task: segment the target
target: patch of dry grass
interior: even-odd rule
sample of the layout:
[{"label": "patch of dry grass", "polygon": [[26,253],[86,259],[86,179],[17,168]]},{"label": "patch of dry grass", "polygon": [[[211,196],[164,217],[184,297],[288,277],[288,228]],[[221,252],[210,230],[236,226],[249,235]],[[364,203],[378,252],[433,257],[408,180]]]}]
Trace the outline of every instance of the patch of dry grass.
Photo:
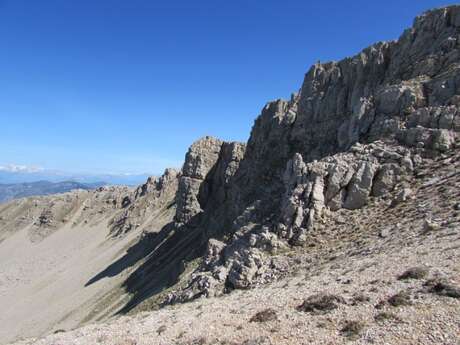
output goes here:
[{"label": "patch of dry grass", "polygon": [[345,300],[341,297],[336,295],[330,294],[324,294],[316,294],[311,296],[304,300],[302,304],[297,307],[297,310],[305,312],[327,312],[333,310],[337,308],[339,303],[345,303]]},{"label": "patch of dry grass", "polygon": [[419,267],[413,267],[408,269],[404,272],[398,277],[398,280],[419,279],[423,279],[424,278],[428,275],[429,271],[427,267],[421,266],[417,266]]},{"label": "patch of dry grass", "polygon": [[277,320],[277,314],[275,310],[269,308],[267,309],[266,309],[256,313],[255,315],[250,318],[250,322],[265,322]]},{"label": "patch of dry grass", "polygon": [[394,307],[411,305],[412,304],[411,300],[410,295],[407,291],[401,291],[388,298],[387,302],[392,306]]},{"label": "patch of dry grass", "polygon": [[428,280],[424,285],[429,288],[428,289],[428,293],[429,292],[436,294],[440,296],[445,296],[453,298],[460,299],[460,287],[454,285],[445,280],[439,279],[431,279],[433,280]]},{"label": "patch of dry grass", "polygon": [[355,320],[348,320],[346,321],[345,321],[343,326],[340,331],[342,335],[343,335],[351,339],[355,339],[359,337],[360,333],[361,334],[365,327],[365,323],[361,321]]},{"label": "patch of dry grass", "polygon": [[384,311],[379,313],[374,316],[374,320],[379,323],[385,322],[386,321],[390,321],[392,320],[397,321],[401,319],[396,315],[397,314],[390,312],[386,312]]}]

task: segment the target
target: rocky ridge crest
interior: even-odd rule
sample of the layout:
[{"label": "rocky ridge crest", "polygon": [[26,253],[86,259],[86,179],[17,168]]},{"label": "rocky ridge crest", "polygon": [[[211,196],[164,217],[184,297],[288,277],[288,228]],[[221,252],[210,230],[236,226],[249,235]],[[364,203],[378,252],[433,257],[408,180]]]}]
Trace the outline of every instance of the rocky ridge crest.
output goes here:
[{"label": "rocky ridge crest", "polygon": [[[412,28],[406,30],[397,41],[377,43],[353,57],[340,61],[314,65],[306,75],[301,90],[288,101],[278,100],[267,104],[256,121],[246,148],[241,143],[230,173],[221,178],[222,168],[217,169],[226,159],[222,148],[227,144],[211,138],[203,139],[191,146],[211,148],[202,155],[187,154],[184,170],[198,166],[202,172],[197,183],[183,188],[190,194],[178,193],[177,203],[191,214],[200,214],[200,218],[182,224],[183,231],[201,231],[202,241],[207,242],[203,261],[191,276],[188,285],[167,295],[166,303],[185,301],[201,296],[214,296],[234,288],[247,288],[270,280],[282,273],[287,263],[284,258],[277,262],[276,253],[291,245],[300,245],[336,211],[342,208],[352,210],[364,207],[371,198],[388,198],[388,202],[396,203],[409,197],[411,193],[406,182],[413,178],[423,160],[441,156],[458,147],[460,87],[460,6],[452,6],[431,11],[417,17]],[[221,180],[217,186],[210,181]]]}]

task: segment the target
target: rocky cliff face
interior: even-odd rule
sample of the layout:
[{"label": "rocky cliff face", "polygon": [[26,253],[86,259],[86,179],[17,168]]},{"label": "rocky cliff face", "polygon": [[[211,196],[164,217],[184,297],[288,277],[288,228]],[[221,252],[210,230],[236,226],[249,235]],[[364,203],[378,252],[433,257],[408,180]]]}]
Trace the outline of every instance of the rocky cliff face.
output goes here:
[{"label": "rocky cliff face", "polygon": [[[220,293],[229,288],[244,288],[265,280],[270,271],[283,270],[265,254],[290,245],[301,245],[316,228],[320,228],[330,214],[342,208],[352,210],[364,207],[370,199],[397,193],[403,200],[410,192],[404,183],[411,178],[421,162],[454,150],[458,146],[460,91],[460,7],[454,6],[425,13],[415,20],[413,27],[405,31],[397,41],[379,43],[367,48],[357,55],[340,61],[314,65],[307,73],[300,92],[287,101],[279,100],[267,104],[255,123],[245,152],[241,149],[230,173],[222,177],[222,169],[215,168],[223,156],[222,145],[215,140],[208,138],[195,144],[210,149],[202,157],[188,153],[184,171],[206,162],[198,183],[185,189],[195,196],[178,194],[178,204],[185,208],[190,207],[201,212],[200,221],[192,226],[203,231],[203,241],[212,236],[203,263],[195,272],[188,287],[169,296],[169,302],[185,300],[199,296]],[[211,206],[202,207],[204,201],[215,199]],[[208,181],[221,180],[219,189]]]},{"label": "rocky cliff face", "polygon": [[175,220],[178,225],[188,223],[197,215],[201,212],[204,207],[206,191],[203,191],[206,185],[206,180],[211,170],[217,162],[222,145],[222,141],[211,137],[205,137],[192,145],[186,155],[185,162],[182,169],[183,175],[180,180],[177,198],[177,210]]}]

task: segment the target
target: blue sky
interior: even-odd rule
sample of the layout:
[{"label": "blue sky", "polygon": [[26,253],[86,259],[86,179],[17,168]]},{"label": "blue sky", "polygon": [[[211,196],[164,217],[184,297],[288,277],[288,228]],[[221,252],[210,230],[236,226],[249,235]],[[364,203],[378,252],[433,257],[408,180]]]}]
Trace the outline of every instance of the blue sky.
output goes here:
[{"label": "blue sky", "polygon": [[356,53],[373,42],[397,38],[405,27],[410,26],[414,17],[426,9],[456,3],[452,1],[419,0],[415,1],[329,1],[213,0],[191,1],[115,0],[0,0],[0,164],[20,164],[74,172],[111,173],[158,173],[168,166],[180,166],[188,146],[200,136],[211,135],[227,140],[246,141],[254,120],[265,103],[271,99],[286,98],[300,87],[305,72],[316,61],[336,60]]}]

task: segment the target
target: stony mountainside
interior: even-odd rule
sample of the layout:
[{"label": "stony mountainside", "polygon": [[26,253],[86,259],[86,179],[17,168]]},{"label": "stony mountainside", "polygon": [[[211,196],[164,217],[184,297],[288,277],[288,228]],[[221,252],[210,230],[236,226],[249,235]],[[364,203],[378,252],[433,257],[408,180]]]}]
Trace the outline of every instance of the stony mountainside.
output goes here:
[{"label": "stony mountainside", "polygon": [[184,301],[203,295],[216,295],[235,288],[246,288],[275,275],[278,268],[268,254],[292,245],[301,245],[313,234],[324,226],[324,219],[340,209],[354,210],[365,206],[371,198],[382,197],[396,189],[401,199],[407,198],[407,181],[411,180],[424,159],[432,159],[456,149],[460,122],[458,114],[460,95],[460,7],[449,7],[424,14],[416,19],[412,28],[405,31],[398,41],[375,44],[356,56],[341,61],[315,65],[307,73],[301,89],[290,101],[277,100],[266,105],[255,123],[247,145],[220,142],[212,138],[203,138],[192,146],[186,157],[177,200],[176,226],[184,239],[198,232],[201,244],[207,244],[207,251],[203,260],[192,276],[188,286],[169,295],[167,302]]},{"label": "stony mountainside", "polygon": [[107,221],[111,236],[117,236],[133,229],[141,228],[147,232],[154,222],[164,214],[170,220],[176,193],[179,173],[172,169],[167,169],[160,178],[151,177],[142,185],[134,189],[122,186],[108,186],[100,187],[94,190],[77,190],[58,195],[24,198],[0,205],[0,229],[4,230],[0,235],[0,239],[8,234],[10,229],[16,231],[27,228],[31,236],[41,240],[64,225],[75,227],[84,224],[95,226]]},{"label": "stony mountainside", "polygon": [[[397,41],[376,43],[355,56],[338,62],[318,63],[307,72],[302,87],[289,101],[279,100],[267,104],[255,122],[248,144],[226,142],[210,137],[201,138],[189,148],[181,173],[167,170],[161,179],[149,181],[135,191],[118,191],[102,189],[85,199],[85,207],[71,221],[95,224],[100,218],[107,222],[108,236],[118,240],[136,232],[147,230],[119,261],[132,263],[127,276],[117,288],[127,297],[114,302],[113,291],[99,294],[97,304],[82,322],[106,319],[109,315],[132,313],[194,300],[200,297],[213,297],[274,282],[288,276],[294,267],[301,267],[297,252],[309,254],[321,249],[315,263],[341,243],[320,235],[334,228],[332,237],[357,246],[363,251],[371,244],[355,240],[363,221],[357,215],[367,216],[367,232],[372,226],[372,219],[383,209],[390,213],[408,201],[415,209],[414,190],[423,191],[416,180],[433,172],[438,161],[456,166],[459,144],[460,114],[460,5],[430,11],[416,18],[413,27],[405,31]],[[31,233],[39,233],[41,228],[56,229],[55,220],[66,224],[71,220],[55,212],[51,223],[41,203],[27,199],[0,207],[0,215],[9,212],[9,217],[0,219],[1,229],[17,229],[25,213],[35,210],[25,221],[34,223],[28,228]],[[427,212],[420,214],[427,230],[448,226],[458,238],[458,215],[449,215],[453,220],[436,220]],[[436,176],[437,181],[449,178],[453,192],[458,196],[457,170],[448,170],[447,175]],[[383,238],[396,231],[383,227],[383,220],[379,233]],[[76,197],[75,193],[66,203],[71,215]],[[51,197],[46,201],[54,205]]]},{"label": "stony mountainside", "polygon": [[173,344],[182,345],[253,345],[332,344],[457,345],[460,328],[460,193],[460,152],[456,151],[441,158],[423,160],[410,184],[410,195],[403,201],[397,191],[391,192],[384,198],[371,198],[366,206],[355,210],[341,209],[324,219],[325,226],[310,235],[303,246],[294,246],[270,257],[279,263],[284,260],[283,271],[279,271],[276,281],[252,289],[236,290],[217,298],[198,298],[189,303],[166,306],[158,310],[117,317],[103,323],[96,323],[66,332],[59,332],[40,339],[29,339],[16,343],[22,345],[78,344],[155,345]]}]

